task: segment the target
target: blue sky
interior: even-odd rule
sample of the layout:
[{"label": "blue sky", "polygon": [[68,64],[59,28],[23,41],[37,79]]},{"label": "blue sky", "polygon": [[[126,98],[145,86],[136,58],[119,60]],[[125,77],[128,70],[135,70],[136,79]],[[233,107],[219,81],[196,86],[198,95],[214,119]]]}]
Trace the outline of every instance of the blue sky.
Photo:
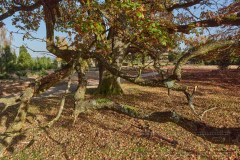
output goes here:
[{"label": "blue sky", "polygon": [[[35,41],[27,40],[28,39],[23,40],[23,34],[21,34],[13,33],[13,38],[12,42],[13,48],[16,52],[18,55],[19,49],[17,48],[21,46],[22,45],[26,45],[26,43],[28,47],[34,50],[41,51],[46,51],[46,45],[45,43],[34,40]],[[11,17],[8,17],[10,18],[4,20],[5,26],[9,32],[17,32],[19,29],[12,25]],[[45,27],[44,23],[42,22],[38,31],[32,35],[35,36],[38,38],[45,38],[46,34]],[[34,57],[37,57],[44,56],[44,53],[46,52],[41,53],[37,53],[32,51],[28,49],[30,54]],[[20,33],[23,31],[19,31]]]},{"label": "blue sky", "polygon": [[[18,55],[20,46],[23,45],[27,46],[29,49],[28,50],[32,57],[38,57],[45,56],[56,57],[50,53],[46,50],[46,43],[38,40],[33,40],[23,39],[23,34],[14,33],[18,31],[20,32],[18,33],[24,33],[24,32],[20,30],[13,25],[12,26],[11,16],[3,21],[8,31],[8,36],[10,32],[13,32],[12,47],[16,52],[17,56]],[[45,39],[46,39],[46,34],[45,23],[42,21],[40,24],[40,26],[37,32],[32,32],[32,36],[36,38]],[[55,36],[66,36],[66,34],[65,33],[57,32],[56,31]],[[39,51],[37,52],[33,52],[35,51]],[[33,49],[34,51],[32,51]]]}]

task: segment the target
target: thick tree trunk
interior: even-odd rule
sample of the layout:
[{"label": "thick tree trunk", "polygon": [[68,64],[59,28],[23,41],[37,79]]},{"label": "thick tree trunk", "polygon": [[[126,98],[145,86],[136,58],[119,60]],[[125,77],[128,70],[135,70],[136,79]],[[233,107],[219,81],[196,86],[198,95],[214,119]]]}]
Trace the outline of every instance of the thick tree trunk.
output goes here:
[{"label": "thick tree trunk", "polygon": [[99,84],[101,84],[102,83],[103,75],[105,69],[103,65],[100,63],[98,64],[99,70]]},{"label": "thick tree trunk", "polygon": [[123,91],[120,84],[120,78],[111,74],[109,71],[105,70],[104,70],[103,66],[101,67],[99,67],[99,83],[97,91],[98,94],[105,95],[119,95],[123,94]]},{"label": "thick tree trunk", "polygon": [[[99,61],[99,83],[97,93],[103,95],[119,95],[123,94],[123,91],[120,85],[120,77],[114,75],[109,71],[107,71],[103,63]],[[108,38],[112,40],[112,46],[111,65],[117,67],[120,71],[121,69],[124,58],[124,54],[125,55],[130,44],[131,43],[126,43],[125,44],[124,39],[119,33],[115,32],[113,28],[111,28]]]}]

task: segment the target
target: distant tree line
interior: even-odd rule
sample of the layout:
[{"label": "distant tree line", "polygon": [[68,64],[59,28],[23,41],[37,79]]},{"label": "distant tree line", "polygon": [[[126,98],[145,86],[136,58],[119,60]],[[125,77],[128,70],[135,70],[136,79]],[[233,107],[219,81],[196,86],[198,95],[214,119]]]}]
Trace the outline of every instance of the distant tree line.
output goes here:
[{"label": "distant tree line", "polygon": [[[217,65],[219,69],[227,69],[229,65],[236,65],[240,66],[240,56],[231,52],[230,53],[218,54],[213,54],[212,56],[204,57],[205,56],[200,57],[196,57],[191,59],[188,63],[190,64],[194,64],[211,65]],[[172,52],[168,54],[168,58],[169,62],[176,63],[178,59],[182,56],[183,53],[179,51],[180,52]]]},{"label": "distant tree line", "polygon": [[19,50],[19,56],[16,55],[15,51],[12,50],[9,44],[0,48],[0,77],[8,77],[9,74],[17,74],[18,76],[22,76],[26,74],[28,72],[26,71],[36,72],[40,71],[43,72],[46,70],[52,69],[56,69],[57,67],[57,61],[45,56],[43,57],[32,58],[25,46],[21,46]]}]

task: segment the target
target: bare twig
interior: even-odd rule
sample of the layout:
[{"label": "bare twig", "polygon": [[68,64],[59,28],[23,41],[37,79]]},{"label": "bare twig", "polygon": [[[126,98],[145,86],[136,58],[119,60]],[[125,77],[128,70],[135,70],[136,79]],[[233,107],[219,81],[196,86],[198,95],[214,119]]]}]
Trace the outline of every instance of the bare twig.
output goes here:
[{"label": "bare twig", "polygon": [[202,120],[205,114],[210,111],[216,109],[218,107],[213,107],[204,111],[200,114],[200,119]]},{"label": "bare twig", "polygon": [[195,86],[191,94],[186,91],[183,93],[186,95],[188,102],[189,107],[190,107],[194,114],[195,115],[199,118],[199,114],[196,112],[195,107],[193,104],[193,101],[194,95],[196,92],[198,86]]}]

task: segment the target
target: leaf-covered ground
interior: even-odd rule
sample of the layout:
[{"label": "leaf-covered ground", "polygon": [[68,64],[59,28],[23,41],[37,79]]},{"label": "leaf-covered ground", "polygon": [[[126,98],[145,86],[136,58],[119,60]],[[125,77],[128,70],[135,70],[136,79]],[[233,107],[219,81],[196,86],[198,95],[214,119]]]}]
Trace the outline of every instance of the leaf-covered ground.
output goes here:
[{"label": "leaf-covered ground", "polygon": [[[101,159],[117,160],[122,159],[203,159],[240,159],[240,146],[232,145],[213,144],[198,137],[171,122],[163,123],[159,123],[135,119],[112,111],[94,111],[87,114],[80,115],[76,123],[72,126],[73,116],[72,118],[73,106],[72,94],[70,94],[67,99],[65,109],[61,118],[52,128],[45,130],[34,130],[30,132],[16,145],[12,155],[4,159],[72,159],[90,159],[94,160]],[[215,107],[217,108],[206,113],[203,119],[204,122],[215,127],[233,127],[240,128],[240,70],[232,70],[220,72],[216,70],[201,68],[188,69],[185,69],[183,77],[183,83],[199,86],[194,102],[196,106],[197,111],[201,112],[209,108]],[[184,94],[172,91],[169,97],[166,89],[159,88],[143,87],[126,83],[122,85],[125,94],[121,96],[113,96],[108,98],[116,102],[133,106],[139,109],[147,112],[162,111],[174,111],[183,116],[198,121],[187,105]],[[26,128],[32,127],[46,123],[52,119],[57,113],[58,105],[61,99],[56,97],[49,98],[43,97],[37,98],[32,101]],[[92,99],[98,97],[88,93],[87,98]],[[177,146],[169,142],[173,141],[178,141]],[[30,116],[34,113],[37,116]],[[34,138],[35,141],[30,141]]]}]

